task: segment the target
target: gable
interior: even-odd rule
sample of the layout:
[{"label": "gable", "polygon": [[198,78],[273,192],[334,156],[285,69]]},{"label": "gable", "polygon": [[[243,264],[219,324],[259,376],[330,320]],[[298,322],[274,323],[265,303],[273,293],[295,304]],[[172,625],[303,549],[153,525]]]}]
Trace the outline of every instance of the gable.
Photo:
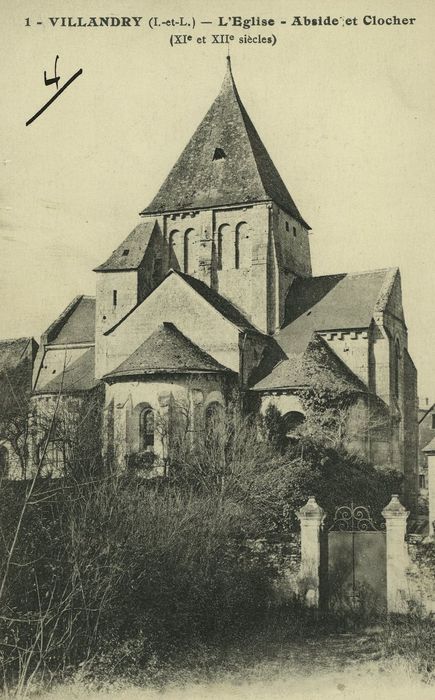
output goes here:
[{"label": "gable", "polygon": [[385,290],[385,297],[384,310],[403,322],[405,324],[405,320],[403,308],[401,283],[400,272],[397,269],[387,284]]},{"label": "gable", "polygon": [[163,281],[141,304],[136,307],[117,325],[103,336],[100,350],[104,355],[99,364],[99,372],[104,375],[113,370],[128,358],[154,331],[157,326],[166,322],[173,323],[182,334],[222,365],[239,373],[239,328],[215,308],[177,273],[171,273]]}]

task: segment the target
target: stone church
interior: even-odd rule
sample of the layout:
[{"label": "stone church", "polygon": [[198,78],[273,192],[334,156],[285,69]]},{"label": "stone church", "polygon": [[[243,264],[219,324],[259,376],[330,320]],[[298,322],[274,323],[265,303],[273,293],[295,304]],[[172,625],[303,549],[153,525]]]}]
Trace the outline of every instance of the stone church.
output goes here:
[{"label": "stone church", "polygon": [[[34,361],[32,387],[36,406],[48,405],[59,392],[79,408],[85,397],[97,391],[104,394],[102,450],[122,470],[134,455],[149,452],[165,461],[171,433],[171,418],[175,404],[188,407],[190,432],[201,431],[207,419],[222,410],[235,390],[263,412],[273,403],[287,420],[303,420],[304,409],[299,396],[302,388],[321,382],[343,381],[354,396],[361,435],[358,447],[372,462],[404,472],[407,499],[410,504],[417,490],[417,376],[408,349],[399,270],[395,268],[313,277],[309,241],[310,228],[287,189],[240,99],[229,63],[220,92],[150,204],[140,212],[141,220],[105,262],[96,267],[96,297],[77,296],[43,335]],[[387,415],[387,430],[370,432],[368,414],[375,403]],[[169,436],[156,428],[162,416],[169,416]]]}]

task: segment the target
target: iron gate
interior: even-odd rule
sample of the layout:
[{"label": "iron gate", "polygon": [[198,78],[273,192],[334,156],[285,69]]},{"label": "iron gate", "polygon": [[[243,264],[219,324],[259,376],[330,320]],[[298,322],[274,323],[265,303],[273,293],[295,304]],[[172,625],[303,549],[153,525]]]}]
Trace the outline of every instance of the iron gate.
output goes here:
[{"label": "iron gate", "polygon": [[368,610],[380,612],[386,610],[386,536],[384,528],[376,526],[372,519],[368,508],[364,506],[355,506],[352,502],[350,506],[342,506],[336,509],[334,520],[327,533],[327,584],[328,604],[330,609],[364,608]]}]

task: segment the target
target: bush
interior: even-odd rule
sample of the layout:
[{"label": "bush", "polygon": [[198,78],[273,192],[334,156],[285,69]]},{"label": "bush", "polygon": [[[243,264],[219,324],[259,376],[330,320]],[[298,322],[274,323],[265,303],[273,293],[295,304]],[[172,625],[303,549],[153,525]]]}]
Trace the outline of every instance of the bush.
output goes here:
[{"label": "bush", "polygon": [[[188,643],[225,637],[230,626],[233,634],[260,619],[267,609],[275,571],[264,563],[261,556],[242,549],[236,538],[240,511],[231,500],[158,481],[146,482],[130,477],[113,477],[91,483],[41,482],[25,514],[19,545],[16,550],[1,610],[0,635],[4,674],[10,679],[20,674],[24,667],[27,680],[36,673],[59,672],[122,645],[133,646],[141,663],[146,665],[155,654],[160,658]],[[22,494],[8,492],[0,502],[1,530],[12,532],[16,526]]]},{"label": "bush", "polygon": [[156,461],[156,456],[153,452],[147,451],[143,451],[135,453],[128,455],[128,468],[134,470],[141,470],[150,471],[153,467]]}]

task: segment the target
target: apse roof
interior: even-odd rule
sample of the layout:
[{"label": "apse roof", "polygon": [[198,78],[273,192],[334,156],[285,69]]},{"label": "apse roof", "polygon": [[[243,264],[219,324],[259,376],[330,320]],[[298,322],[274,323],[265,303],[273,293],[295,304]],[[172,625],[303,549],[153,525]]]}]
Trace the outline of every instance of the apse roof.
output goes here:
[{"label": "apse roof", "polygon": [[126,376],[133,376],[163,373],[218,372],[232,372],[228,368],[222,365],[182,334],[174,324],[169,322],[164,322],[123,362],[115,369],[105,375],[105,379]]}]

